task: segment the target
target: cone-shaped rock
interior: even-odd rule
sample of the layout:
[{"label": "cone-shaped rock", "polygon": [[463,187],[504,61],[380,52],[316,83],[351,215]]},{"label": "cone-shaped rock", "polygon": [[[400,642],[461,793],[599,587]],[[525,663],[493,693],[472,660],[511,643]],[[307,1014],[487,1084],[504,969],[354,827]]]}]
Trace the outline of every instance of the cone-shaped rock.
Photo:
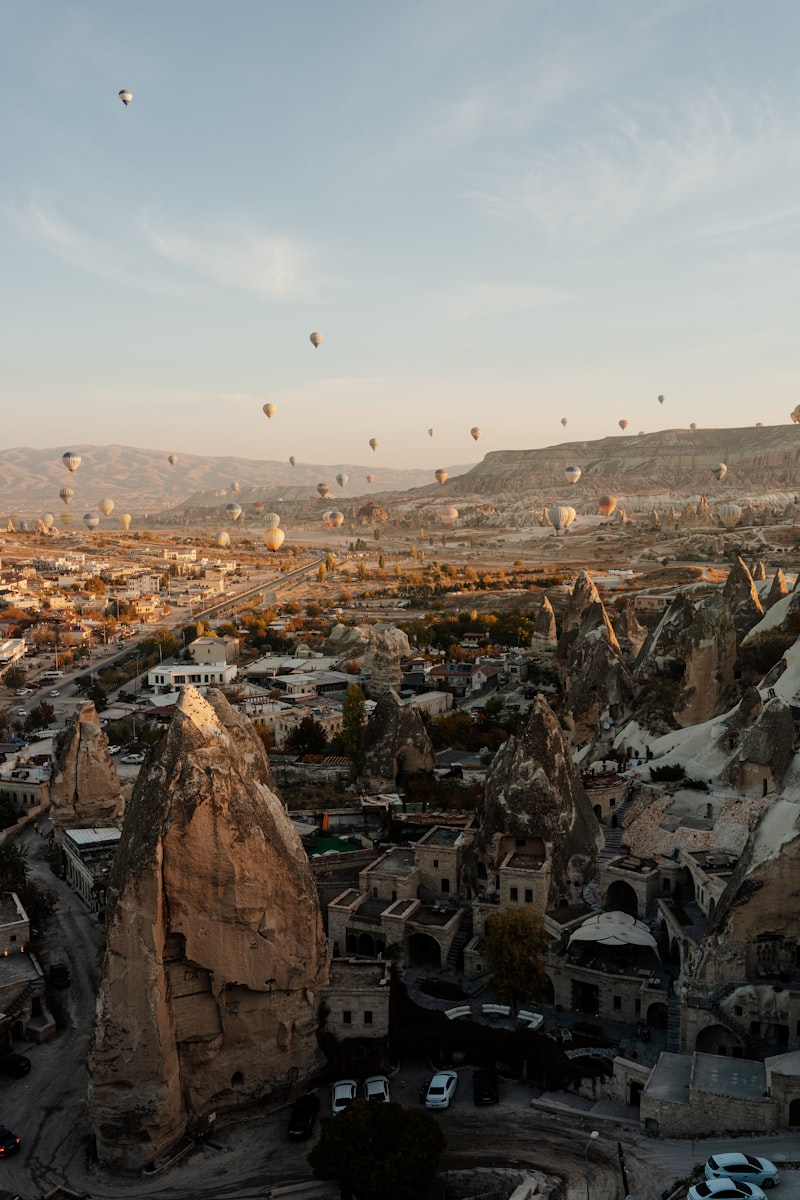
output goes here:
[{"label": "cone-shaped rock", "polygon": [[778,567],[773,577],[769,592],[764,603],[765,610],[768,610],[784,596],[788,594],[788,588],[785,576],[782,568]]},{"label": "cone-shaped rock", "polygon": [[604,607],[599,602],[591,606],[571,648],[569,660],[563,666],[566,688],[563,706],[565,718],[574,746],[584,746],[599,734],[603,720],[615,720],[626,714],[632,698],[633,684],[629,673],[622,659],[619,645]]},{"label": "cone-shaped rock", "polygon": [[538,648],[544,645],[555,646],[557,642],[557,630],[555,616],[551,603],[547,596],[544,596],[533,626],[531,642],[531,649]]},{"label": "cone-shaped rock", "polygon": [[722,594],[729,604],[738,636],[740,640],[760,621],[764,614],[764,610],[759,599],[752,575],[741,557],[737,557],[735,564],[730,572]]},{"label": "cone-shaped rock", "polygon": [[487,776],[485,796],[479,815],[476,851],[486,866],[489,880],[498,872],[503,861],[525,843],[525,854],[538,861],[541,880],[538,899],[541,909],[565,896],[571,903],[580,901],[583,885],[593,876],[600,837],[599,827],[572,761],[564,732],[545,699],[539,695],[532,705],[525,731],[518,737],[510,736],[494,757]]},{"label": "cone-shaped rock", "polygon": [[659,528],[661,524],[661,520],[657,509],[653,508],[650,515],[650,528],[655,529]]},{"label": "cone-shaped rock", "polygon": [[634,679],[647,685],[647,703],[651,711],[670,716],[682,727],[705,721],[724,710],[733,684],[736,659],[736,632],[727,602],[717,592],[695,602],[684,593],[678,593],[656,627],[648,636],[633,669]]},{"label": "cone-shaped rock", "polygon": [[629,597],[615,624],[615,632],[623,657],[628,663],[632,663],[638,655],[647,637],[647,630],[637,619],[633,599]]},{"label": "cone-shaped rock", "polygon": [[65,829],[109,826],[119,824],[124,807],[118,776],[108,749],[108,743],[93,704],[88,701],[71,715],[65,727],[57,736],[53,753],[53,770],[50,787],[50,814],[57,840],[61,840]]},{"label": "cone-shaped rock", "polygon": [[759,560],[755,565],[752,571],[752,576],[755,581],[764,581],[767,577],[766,570],[763,561]]},{"label": "cone-shaped rock", "polygon": [[369,640],[365,655],[365,668],[370,677],[363,685],[370,699],[377,700],[391,689],[399,687],[402,677],[401,658],[410,656],[410,647],[407,635],[393,625],[372,627],[369,631]]},{"label": "cone-shaped rock", "polygon": [[365,734],[365,748],[362,776],[367,786],[378,791],[393,790],[398,783],[419,772],[432,772],[436,763],[432,743],[418,710],[401,702],[395,693],[389,691],[381,697],[369,719]]},{"label": "cone-shaped rock", "polygon": [[130,802],[108,892],[106,949],[90,1054],[90,1116],[101,1162],[134,1171],[159,1158],[186,1132],[206,1128],[209,1115],[245,1105],[309,1075],[320,1065],[316,1034],[318,990],[327,981],[328,961],[315,887],[299,837],[272,790],[269,766],[262,744],[247,721],[232,710],[219,691],[203,697],[193,688],[185,689],[165,737],[142,769]]},{"label": "cone-shaped rock", "polygon": [[581,570],[575,582],[564,612],[562,623],[562,639],[565,635],[576,633],[580,628],[590,607],[594,604],[601,603],[598,591],[590,575],[586,571]]}]

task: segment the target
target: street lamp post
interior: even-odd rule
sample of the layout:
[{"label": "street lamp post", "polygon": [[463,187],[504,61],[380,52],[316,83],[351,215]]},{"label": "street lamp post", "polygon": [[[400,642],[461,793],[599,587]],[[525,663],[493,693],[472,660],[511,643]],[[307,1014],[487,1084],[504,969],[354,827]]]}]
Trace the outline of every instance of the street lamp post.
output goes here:
[{"label": "street lamp post", "polygon": [[592,1144],[599,1136],[599,1131],[592,1131],[584,1149],[585,1163],[586,1200],[590,1200],[589,1173],[589,1159],[588,1157],[589,1149]]}]

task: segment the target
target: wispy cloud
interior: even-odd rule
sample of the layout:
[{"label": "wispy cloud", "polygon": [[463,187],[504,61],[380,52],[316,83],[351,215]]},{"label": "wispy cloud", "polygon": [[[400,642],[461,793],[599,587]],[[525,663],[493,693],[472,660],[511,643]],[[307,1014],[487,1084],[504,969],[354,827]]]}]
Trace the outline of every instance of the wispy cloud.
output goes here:
[{"label": "wispy cloud", "polygon": [[[550,236],[574,236],[591,241],[604,241],[641,218],[683,210],[692,224],[701,205],[717,200],[721,221],[736,223],[735,203],[748,183],[761,190],[763,207],[767,209],[764,181],[778,171],[785,176],[788,160],[798,161],[798,125],[795,118],[781,118],[768,104],[754,105],[744,113],[732,110],[714,90],[687,97],[680,106],[610,108],[603,114],[605,128],[591,136],[582,136],[549,152],[541,152],[506,176],[504,184],[475,193],[473,198],[492,214],[513,217],[523,211],[533,216]],[[753,215],[750,201],[748,223],[757,224],[762,218]]]},{"label": "wispy cloud", "polygon": [[522,283],[496,282],[477,282],[464,284],[437,297],[435,302],[437,311],[451,320],[466,321],[529,312],[568,303],[571,298],[569,294],[559,290]]},{"label": "wispy cloud", "polygon": [[151,244],[162,258],[195,272],[225,287],[247,291],[269,298],[308,298],[318,294],[321,286],[320,281],[312,279],[308,271],[311,255],[308,249],[295,239],[271,236],[246,227],[226,229],[205,235],[194,235],[160,229],[148,223],[147,231]]},{"label": "wispy cloud", "polygon": [[179,290],[175,283],[157,273],[150,275],[142,271],[140,256],[106,238],[88,232],[56,208],[52,202],[35,193],[29,193],[16,199],[4,207],[3,214],[19,234],[66,263],[87,273],[151,291],[174,293]]}]

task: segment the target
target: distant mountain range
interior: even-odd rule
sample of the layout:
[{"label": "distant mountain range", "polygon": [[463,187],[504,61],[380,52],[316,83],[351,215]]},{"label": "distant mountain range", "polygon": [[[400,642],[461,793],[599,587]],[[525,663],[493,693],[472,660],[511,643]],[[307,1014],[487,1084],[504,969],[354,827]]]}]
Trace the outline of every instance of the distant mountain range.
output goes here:
[{"label": "distant mountain range", "polygon": [[[713,494],[716,498],[800,492],[800,424],[688,430],[676,429],[632,435],[628,433],[593,441],[570,441],[541,449],[490,451],[479,464],[447,466],[449,477],[441,488],[433,481],[431,469],[393,469],[370,464],[315,464],[282,462],[180,454],[174,468],[168,462],[169,452],[122,446],[73,445],[69,448],[83,459],[78,471],[71,476],[60,461],[64,448],[0,450],[0,519],[12,513],[28,518],[64,511],[58,490],[69,485],[75,492],[71,507],[76,516],[96,507],[103,497],[114,499],[117,511],[136,515],[216,509],[235,498],[245,506],[259,499],[271,505],[283,499],[299,516],[308,506],[320,481],[330,485],[330,505],[357,507],[372,496],[382,505],[406,507],[467,501],[508,506],[567,494],[573,504],[608,492],[621,496]],[[577,486],[570,487],[564,473],[567,466],[578,466],[582,473]],[[727,475],[718,483],[710,467],[725,462]],[[350,476],[344,490],[334,482],[339,472]],[[371,486],[365,480],[370,472],[376,479]]]},{"label": "distant mountain range", "polygon": [[[0,451],[0,515],[4,519],[13,512],[29,519],[50,511],[57,517],[64,507],[58,492],[68,486],[75,492],[70,507],[77,516],[95,508],[103,497],[114,499],[117,511],[141,514],[213,502],[216,494],[226,493],[228,499],[236,498],[231,485],[238,482],[240,498],[281,494],[298,499],[312,493],[319,481],[328,483],[332,493],[343,494],[334,479],[339,472],[350,476],[345,493],[348,497],[364,495],[371,491],[402,492],[432,482],[432,470],[386,468],[377,463],[320,465],[257,460],[232,456],[214,457],[178,453],[175,467],[168,463],[169,449],[158,451],[119,445],[100,446],[75,443],[68,448],[83,460],[73,476],[60,461],[66,447],[40,449],[21,447]],[[451,476],[470,469],[469,465],[447,467]],[[370,472],[376,477],[372,486],[365,481]]]}]

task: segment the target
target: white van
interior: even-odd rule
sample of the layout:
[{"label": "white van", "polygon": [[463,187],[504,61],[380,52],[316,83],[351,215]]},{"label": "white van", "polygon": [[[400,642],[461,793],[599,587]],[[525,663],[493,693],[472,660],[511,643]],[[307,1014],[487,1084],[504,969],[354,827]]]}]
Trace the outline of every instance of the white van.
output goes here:
[{"label": "white van", "polygon": [[50,670],[43,673],[40,680],[45,681],[55,680],[63,678],[63,672],[56,670]]}]

